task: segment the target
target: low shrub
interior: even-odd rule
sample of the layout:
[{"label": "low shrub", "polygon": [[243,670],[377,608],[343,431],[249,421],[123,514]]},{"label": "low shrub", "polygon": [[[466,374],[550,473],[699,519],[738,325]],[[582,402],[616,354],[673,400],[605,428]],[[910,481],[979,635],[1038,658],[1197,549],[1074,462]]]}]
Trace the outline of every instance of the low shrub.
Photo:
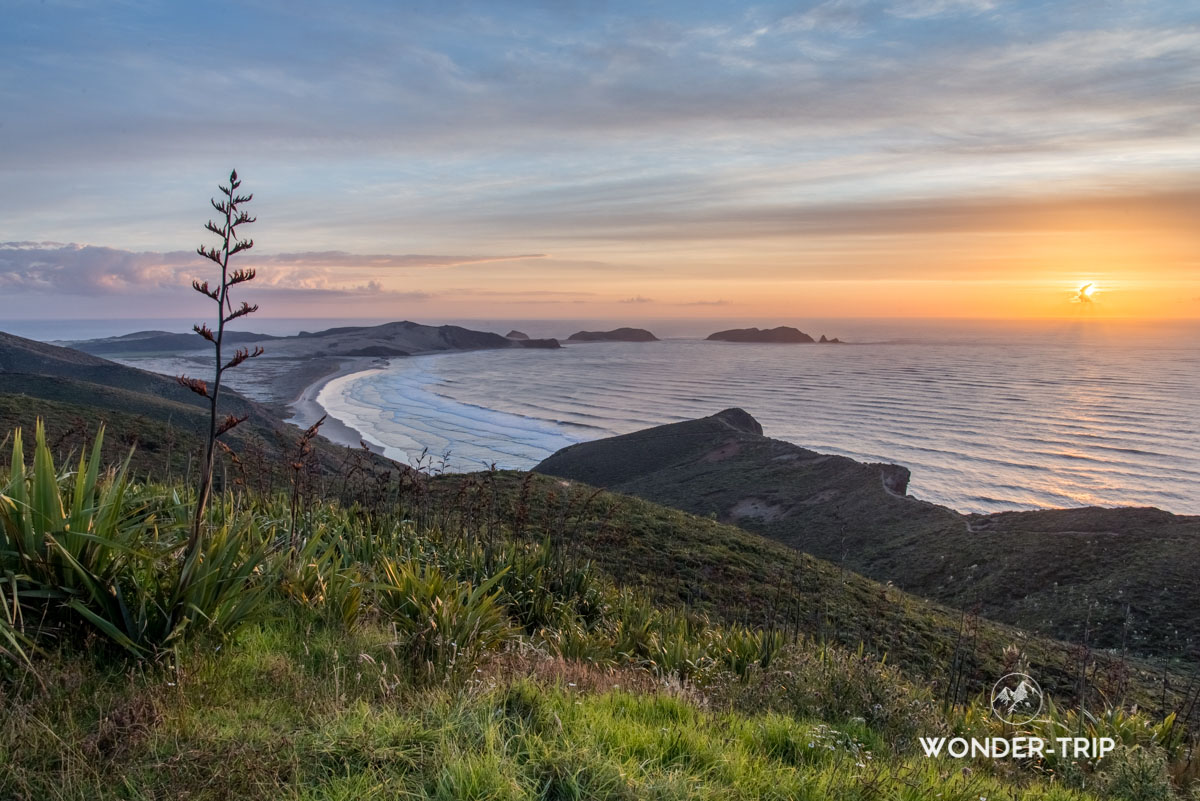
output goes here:
[{"label": "low shrub", "polygon": [[1122,799],[1122,801],[1171,801],[1176,797],[1169,777],[1166,754],[1161,748],[1135,745],[1120,747],[1106,757],[1097,777],[1097,787],[1106,797]]},{"label": "low shrub", "polygon": [[915,744],[918,737],[935,735],[949,730],[949,723],[939,704],[928,689],[908,681],[898,669],[868,655],[861,649],[856,652],[804,642],[800,642],[781,650],[769,669],[750,674],[745,681],[724,683],[709,689],[716,702],[744,710],[772,710],[804,719],[822,720],[838,724],[859,722],[879,732],[896,752],[904,752]]},{"label": "low shrub", "polygon": [[379,566],[379,582],[374,586],[376,602],[381,612],[398,627],[414,678],[429,681],[440,677],[451,678],[473,669],[483,653],[497,649],[516,635],[500,599],[501,593],[497,586],[504,576],[504,570],[478,585],[449,578],[438,566],[384,559]]}]

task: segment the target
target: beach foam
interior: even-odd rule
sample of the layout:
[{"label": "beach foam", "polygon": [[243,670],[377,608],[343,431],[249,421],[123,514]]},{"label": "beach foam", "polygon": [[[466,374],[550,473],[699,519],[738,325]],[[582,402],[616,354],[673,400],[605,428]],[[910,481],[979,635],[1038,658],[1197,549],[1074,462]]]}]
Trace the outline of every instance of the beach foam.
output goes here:
[{"label": "beach foam", "polygon": [[1200,362],[1190,348],[1169,343],[1143,346],[1080,336],[1068,341],[916,341],[858,346],[754,345],[686,340],[570,346],[562,351],[484,351],[397,359],[387,368],[335,379],[320,392],[319,403],[394,458],[411,463],[425,449],[438,460],[448,451],[447,469],[527,468],[568,444],[709,414],[734,405],[749,410],[769,435],[820,451],[872,462],[894,462],[912,469],[911,494],[967,512],[1082,505],[1151,505],[1182,513],[1200,513],[1200,398]]},{"label": "beach foam", "polygon": [[318,393],[318,402],[334,417],[359,431],[367,442],[380,446],[387,457],[416,466],[420,461],[453,471],[475,471],[494,465],[501,469],[525,469],[555,451],[584,438],[571,434],[567,426],[456,401],[429,388],[437,385],[436,364],[447,356],[441,355],[395,360],[387,369],[366,371],[333,379]]}]

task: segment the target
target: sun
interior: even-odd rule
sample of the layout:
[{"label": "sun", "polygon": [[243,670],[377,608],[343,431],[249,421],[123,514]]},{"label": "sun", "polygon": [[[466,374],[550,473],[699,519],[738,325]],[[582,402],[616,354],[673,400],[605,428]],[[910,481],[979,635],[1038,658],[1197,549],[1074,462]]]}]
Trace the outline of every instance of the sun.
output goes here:
[{"label": "sun", "polygon": [[1088,282],[1079,288],[1072,300],[1076,303],[1089,304],[1093,302],[1093,297],[1099,289],[1094,282]]}]

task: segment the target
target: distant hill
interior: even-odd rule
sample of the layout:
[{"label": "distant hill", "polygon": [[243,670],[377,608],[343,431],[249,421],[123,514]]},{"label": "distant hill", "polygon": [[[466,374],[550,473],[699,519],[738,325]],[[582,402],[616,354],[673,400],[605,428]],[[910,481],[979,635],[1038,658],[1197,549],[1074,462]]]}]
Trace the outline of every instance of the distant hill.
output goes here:
[{"label": "distant hill", "polygon": [[[122,455],[137,443],[136,463],[148,471],[176,470],[183,473],[202,445],[208,423],[207,402],[169,377],[113,362],[89,354],[0,332],[0,437],[17,426],[31,430],[37,417],[46,417],[50,440],[68,450],[88,440],[102,421],[121,433],[108,441],[113,456]],[[220,399],[221,414],[247,415],[249,419],[225,439],[242,456],[261,461],[260,470],[284,476],[287,453],[294,447],[300,430],[283,422],[273,409],[248,399],[231,390],[223,389]],[[322,441],[318,443],[318,465],[331,472],[344,461],[344,450]],[[208,374],[196,374],[199,378],[210,379]]]},{"label": "distant hill", "polygon": [[[193,333],[177,333],[155,330],[148,330],[117,336],[88,340],[55,342],[54,344],[98,355],[118,354],[173,353],[205,349],[209,344]],[[224,343],[239,346],[250,343],[259,343],[280,338],[251,332],[227,331],[224,336]]]},{"label": "distant hill", "polygon": [[643,342],[658,341],[657,337],[651,332],[646,329],[624,327],[601,332],[587,331],[579,331],[568,337],[567,342],[605,342],[610,341],[633,342]]},{"label": "distant hill", "polygon": [[[555,340],[527,340],[520,342],[493,333],[477,331],[454,325],[430,326],[408,321],[401,321],[372,326],[355,326],[337,327],[315,332],[301,332],[295,336],[279,337],[243,332],[229,332],[227,341],[239,345],[262,345],[266,351],[265,358],[301,358],[379,356],[389,357],[449,350],[466,350],[520,347],[557,347]],[[148,331],[124,336],[64,343],[77,350],[98,355],[113,356],[156,353],[176,354],[207,349],[207,343],[194,334],[181,334],[156,331]]]},{"label": "distant hill", "polygon": [[1092,508],[968,515],[905,495],[910,473],[898,465],[860,463],[848,458],[822,454],[763,436],[759,423],[743,410],[734,409],[709,417],[570,446],[544,460],[535,471],[592,484],[735,524],[875,579],[939,601],[1069,641],[1151,655],[1194,658],[1200,639],[1200,583],[1200,518],[1141,508],[1106,509]]},{"label": "distant hill", "polygon": [[[447,351],[510,348],[560,348],[556,339],[514,339],[452,325],[430,326],[408,321],[371,326],[346,326],[282,337],[232,331],[225,334],[231,347],[262,347],[265,353],[228,377],[231,384],[247,395],[270,406],[278,417],[289,417],[288,408],[310,384],[358,362],[357,369],[383,366],[381,360]],[[209,362],[212,347],[198,335],[145,331],[128,335],[67,343],[76,350],[155,370],[193,372]]]}]

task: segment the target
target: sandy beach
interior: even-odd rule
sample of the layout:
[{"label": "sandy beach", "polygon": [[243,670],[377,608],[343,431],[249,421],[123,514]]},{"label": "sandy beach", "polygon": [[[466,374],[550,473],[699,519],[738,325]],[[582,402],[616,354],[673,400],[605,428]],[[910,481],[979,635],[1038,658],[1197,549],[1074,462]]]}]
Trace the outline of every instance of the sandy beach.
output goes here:
[{"label": "sandy beach", "polygon": [[[328,414],[326,409],[319,403],[318,397],[322,389],[333,380],[354,374],[387,366],[387,360],[373,357],[348,357],[338,361],[333,368],[306,385],[288,405],[292,415],[285,421],[306,429],[326,414],[326,419],[320,430],[321,436],[336,444],[354,448],[361,447],[364,440],[360,433],[340,420]],[[382,453],[380,446],[367,442],[368,448],[377,453]]]},{"label": "sandy beach", "polygon": [[[296,335],[263,339],[261,346],[267,353],[224,379],[226,385],[251,400],[264,404],[288,422],[305,429],[328,413],[319,400],[320,394],[331,382],[353,374],[386,367],[393,358],[426,354],[523,347],[559,347],[554,340],[534,340],[518,343],[494,333],[472,330],[453,325],[426,326],[406,320],[378,325],[337,327],[314,333],[302,331]],[[166,375],[190,374],[211,371],[211,354],[187,338],[190,347],[181,353],[177,340],[180,335],[154,332],[150,348],[144,337],[133,342],[106,340],[98,352],[126,364]],[[319,433],[332,443],[356,448],[369,439],[343,420],[329,415]],[[382,453],[383,445],[369,441],[370,450]],[[253,339],[240,342],[243,347],[259,346]]]}]

